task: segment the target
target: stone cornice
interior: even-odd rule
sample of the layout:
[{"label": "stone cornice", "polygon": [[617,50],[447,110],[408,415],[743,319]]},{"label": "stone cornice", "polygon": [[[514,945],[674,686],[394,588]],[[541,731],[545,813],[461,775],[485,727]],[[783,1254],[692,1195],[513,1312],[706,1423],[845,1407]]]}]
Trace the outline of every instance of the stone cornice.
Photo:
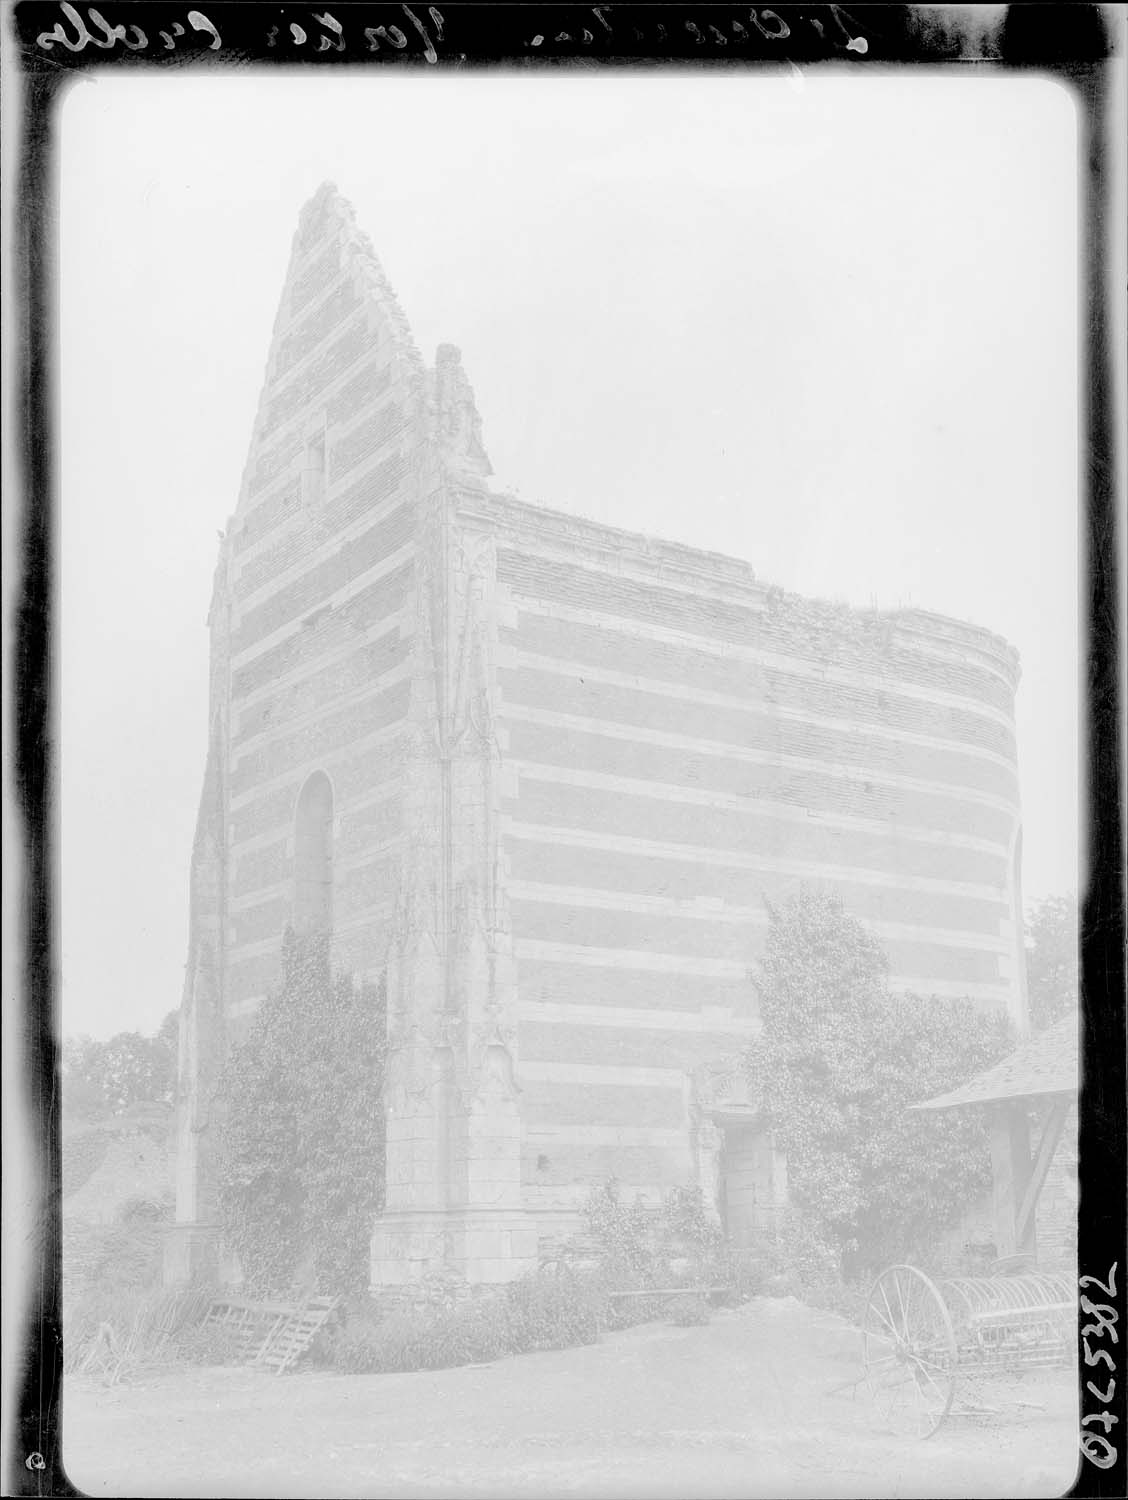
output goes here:
[{"label": "stone cornice", "polygon": [[503,539],[555,548],[613,572],[628,568],[633,575],[650,575],[656,583],[691,584],[714,596],[723,595],[755,610],[784,612],[829,635],[864,635],[892,646],[965,660],[977,657],[979,664],[1001,677],[1013,691],[1018,685],[1020,670],[1018,651],[1000,635],[974,624],[915,607],[888,609],[865,608],[791,593],[760,580],[750,565],[740,559],[633,532],[482,489],[460,488],[455,497],[460,517],[467,523],[494,526]]},{"label": "stone cornice", "polygon": [[483,490],[464,489],[457,494],[458,513],[464,521],[490,524],[511,540],[552,545],[613,572],[626,565],[633,573],[652,574],[655,582],[691,582],[709,591],[722,590],[740,596],[748,608],[762,608],[768,593],[749,564],[737,559],[639,533],[630,532],[588,519]]}]

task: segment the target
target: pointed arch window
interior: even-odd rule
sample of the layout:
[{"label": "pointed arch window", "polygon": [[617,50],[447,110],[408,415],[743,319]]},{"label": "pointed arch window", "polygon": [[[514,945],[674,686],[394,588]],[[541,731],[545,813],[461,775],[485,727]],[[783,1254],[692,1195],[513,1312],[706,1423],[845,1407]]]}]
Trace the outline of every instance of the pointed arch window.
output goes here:
[{"label": "pointed arch window", "polygon": [[298,800],[295,822],[295,885],[293,918],[295,930],[300,934],[329,933],[332,926],[333,849],[333,792],[327,776],[319,771],[310,776],[303,786]]}]

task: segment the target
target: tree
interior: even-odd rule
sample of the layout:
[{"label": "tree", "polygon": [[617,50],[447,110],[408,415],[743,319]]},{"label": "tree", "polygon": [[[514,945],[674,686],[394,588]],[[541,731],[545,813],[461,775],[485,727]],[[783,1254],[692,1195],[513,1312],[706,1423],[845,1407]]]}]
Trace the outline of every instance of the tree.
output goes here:
[{"label": "tree", "polygon": [[118,1113],[136,1104],[169,1104],[174,1096],[177,1063],[176,1040],[177,1011],[171,1011],[155,1035],[148,1036],[136,1031],[121,1031],[105,1042],[86,1036],[63,1039],[63,1106],[75,1116],[86,1117]]},{"label": "tree", "polygon": [[172,1058],[175,1070],[179,1044],[179,1026],[180,1014],[179,1009],[175,1008],[167,1013],[157,1032],[157,1038],[168,1050]]},{"label": "tree", "polygon": [[61,1102],[65,1114],[75,1119],[88,1120],[108,1113],[102,1058],[103,1044],[88,1036],[64,1037],[62,1048],[62,1083]]},{"label": "tree", "polygon": [[1064,1015],[1076,1010],[1078,1004],[1079,930],[1077,901],[1073,895],[1046,897],[1032,906],[1026,931],[1027,983],[1031,1029],[1036,1032],[1043,1030]]},{"label": "tree", "polygon": [[333,975],[325,936],[298,937],[288,930],[283,941],[283,981],[257,1012],[250,1035],[230,1056],[218,1088],[220,1214],[249,1288],[264,1294],[287,1294],[305,1277],[327,1292],[348,1294],[367,1286],[369,1241],[384,1193],[384,1109],[385,1007],[383,985],[356,985],[349,975]]},{"label": "tree", "polygon": [[912,1251],[924,1258],[937,1230],[953,1223],[990,1183],[989,1152],[983,1119],[964,1112],[911,1112],[909,1106],[963,1082],[1005,1054],[1012,1042],[1004,1017],[985,1017],[968,1003],[890,993],[887,958],[875,938],[832,897],[805,891],[772,916],[756,983],[763,1029],[747,1055],[751,1081],[787,1161],[790,1195],[816,1240],[831,1247],[844,1274],[866,1273]]}]

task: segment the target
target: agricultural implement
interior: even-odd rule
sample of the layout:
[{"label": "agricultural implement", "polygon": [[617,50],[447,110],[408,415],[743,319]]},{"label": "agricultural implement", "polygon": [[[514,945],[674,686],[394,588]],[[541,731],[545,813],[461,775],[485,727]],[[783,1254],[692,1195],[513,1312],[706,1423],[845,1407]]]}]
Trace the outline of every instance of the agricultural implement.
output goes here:
[{"label": "agricultural implement", "polygon": [[1077,1299],[1067,1276],[1026,1272],[979,1277],[957,1277],[935,1281],[914,1266],[896,1264],[883,1272],[872,1288],[862,1323],[866,1379],[877,1410],[886,1425],[905,1436],[925,1438],[934,1433],[949,1414],[975,1414],[996,1411],[989,1398],[1004,1392],[1004,1382],[1025,1372],[1067,1363],[1074,1352]]},{"label": "agricultural implement", "polygon": [[[949,1414],[998,1411],[987,1402],[1010,1395],[1006,1387],[1025,1372],[1065,1363],[1076,1357],[1077,1299],[1071,1275],[1037,1269],[1036,1208],[1077,1089],[1077,1018],[1067,1016],[1020,1047],[1015,1053],[963,1086],[912,1108],[922,1110],[986,1107],[991,1135],[995,1239],[999,1258],[991,1275],[932,1279],[916,1266],[893,1265],[873,1285],[863,1320],[865,1377],[877,1408],[888,1425],[907,1436],[930,1437]],[[1032,1139],[1031,1121],[1038,1113],[1044,1118],[1039,1140]]]}]

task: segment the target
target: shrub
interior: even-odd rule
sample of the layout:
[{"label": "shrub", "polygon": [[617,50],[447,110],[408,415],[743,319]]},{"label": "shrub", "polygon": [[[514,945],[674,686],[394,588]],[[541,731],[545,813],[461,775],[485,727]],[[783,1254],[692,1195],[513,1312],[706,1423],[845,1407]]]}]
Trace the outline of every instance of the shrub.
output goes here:
[{"label": "shrub", "polygon": [[357,1373],[391,1372],[441,1368],[490,1361],[507,1355],[596,1343],[605,1321],[605,1299],[601,1284],[596,1277],[568,1276],[556,1278],[534,1273],[503,1287],[456,1301],[425,1303],[383,1312],[371,1305],[351,1311],[319,1344],[318,1358],[339,1371]]},{"label": "shrub", "polygon": [[[585,1231],[564,1247],[563,1264],[586,1264],[600,1289],[604,1326],[619,1329],[665,1317],[670,1307],[669,1295],[615,1297],[615,1293],[643,1293],[650,1289],[723,1285],[732,1288],[729,1301],[746,1300],[735,1258],[714,1215],[709,1212],[701,1189],[694,1187],[673,1187],[658,1205],[649,1206],[636,1198],[627,1200],[615,1178],[592,1190],[584,1210]],[[699,1321],[700,1308],[687,1315]]]},{"label": "shrub", "polygon": [[319,936],[298,939],[288,930],[283,946],[283,980],[256,1014],[251,1034],[231,1055],[220,1081],[217,1100],[220,1213],[250,1294],[289,1296],[304,1280],[329,1293],[354,1294],[367,1285],[370,1235],[383,1201],[384,1165],[383,1071],[386,1042],[383,987],[355,985],[347,975],[332,975],[327,941]]},{"label": "shrub", "polygon": [[657,1215],[656,1236],[659,1255],[671,1269],[674,1284],[681,1277],[699,1284],[717,1282],[727,1267],[727,1248],[719,1221],[708,1213],[701,1188],[675,1187],[665,1196]]},{"label": "shrub", "polygon": [[624,1200],[617,1179],[612,1179],[592,1190],[584,1209],[586,1230],[595,1250],[600,1272],[615,1289],[631,1290],[657,1284],[662,1269],[654,1217],[641,1202]]},{"label": "shrub", "polygon": [[176,1358],[186,1363],[204,1366],[216,1366],[236,1363],[241,1353],[241,1344],[237,1329],[218,1324],[195,1323],[180,1330],[171,1342],[171,1351]]},{"label": "shrub", "polygon": [[422,1310],[444,1311],[451,1310],[465,1303],[472,1295],[470,1286],[463,1275],[452,1268],[444,1268],[427,1273],[413,1290],[411,1303],[414,1308]]},{"label": "shrub", "polygon": [[717,1270],[716,1284],[727,1289],[722,1301],[723,1305],[736,1306],[746,1303],[755,1297],[770,1294],[769,1281],[779,1270],[773,1245],[761,1243],[750,1246],[737,1247],[725,1244]]},{"label": "shrub", "polygon": [[770,1297],[798,1297],[812,1306],[826,1308],[856,1321],[860,1319],[865,1299],[864,1291],[858,1286],[843,1281],[838,1250],[800,1210],[793,1209],[783,1215],[775,1231],[761,1240],[746,1274],[748,1283],[754,1286],[754,1294]]},{"label": "shrub", "polygon": [[673,1299],[669,1307],[670,1321],[676,1325],[684,1327],[709,1324],[710,1318],[710,1307],[706,1298],[701,1293],[685,1293]]},{"label": "shrub", "polygon": [[609,1302],[606,1326],[612,1330],[621,1330],[656,1321],[664,1317],[669,1307],[669,1297],[662,1295],[649,1296],[637,1296]]},{"label": "shrub", "polygon": [[[887,987],[888,960],[874,938],[832,897],[804,891],[772,918],[757,980],[762,1029],[747,1058],[752,1090],[760,1098],[788,1164],[789,1188],[802,1223],[796,1255],[831,1258],[830,1277],[865,1278],[892,1259],[926,1258],[937,1230],[953,1223],[990,1183],[989,1149],[982,1119],[968,1112],[912,1113],[909,1106],[966,1080],[1001,1057],[1012,1043],[1003,1017],[987,1018],[967,1004],[892,994]],[[817,1283],[820,1273],[815,1265],[795,1273]]]},{"label": "shrub", "polygon": [[607,1318],[607,1293],[602,1279],[595,1275],[551,1277],[533,1273],[506,1285],[504,1290],[505,1314],[509,1327],[509,1337],[515,1348],[522,1351],[543,1350],[588,1345],[597,1342]]},{"label": "shrub", "polygon": [[206,1286],[155,1291],[148,1288],[116,1287],[101,1283],[88,1288],[82,1296],[63,1302],[63,1349],[65,1370],[98,1375],[111,1384],[141,1369],[175,1359],[180,1338],[204,1316],[212,1293]]},{"label": "shrub", "polygon": [[[700,1188],[675,1187],[654,1207],[623,1197],[619,1183],[613,1179],[593,1190],[583,1211],[587,1232],[580,1247],[590,1249],[607,1292],[636,1291],[682,1285],[727,1284],[730,1257],[720,1225],[708,1211]],[[614,1326],[645,1321],[662,1314],[664,1300],[636,1297],[616,1305],[613,1315]]]},{"label": "shrub", "polygon": [[1063,1016],[1078,1010],[1079,931],[1077,898],[1072,895],[1045,898],[1032,906],[1027,923],[1027,978],[1031,1029],[1036,1032],[1044,1029]]},{"label": "shrub", "polygon": [[101,1233],[100,1255],[93,1269],[93,1279],[102,1286],[119,1289],[155,1289],[160,1285],[163,1250],[162,1232],[158,1224],[141,1222],[106,1226]]},{"label": "shrub", "polygon": [[[369,1373],[434,1369],[488,1361],[509,1355],[588,1345],[598,1342],[604,1329],[625,1327],[669,1315],[685,1327],[709,1321],[709,1306],[705,1296],[689,1292],[672,1304],[666,1294],[613,1301],[614,1292],[633,1289],[623,1285],[625,1266],[639,1276],[666,1270],[661,1285],[670,1285],[669,1270],[656,1248],[664,1245],[662,1215],[620,1213],[615,1193],[597,1208],[616,1229],[626,1224],[630,1233],[615,1240],[622,1254],[611,1275],[605,1268],[560,1270],[558,1275],[537,1271],[495,1289],[469,1293],[459,1278],[441,1272],[421,1283],[413,1305],[383,1308],[375,1301],[347,1308],[341,1320],[325,1330],[313,1351],[318,1362],[342,1372]],[[692,1193],[674,1203],[673,1219],[682,1229],[697,1222]],[[684,1251],[684,1236],[672,1242]]]},{"label": "shrub", "polygon": [[444,1368],[494,1359],[509,1352],[505,1319],[490,1316],[488,1310],[478,1305],[439,1310],[404,1309],[381,1315],[349,1319],[334,1341],[331,1361],[338,1370],[356,1373],[383,1373]]}]

